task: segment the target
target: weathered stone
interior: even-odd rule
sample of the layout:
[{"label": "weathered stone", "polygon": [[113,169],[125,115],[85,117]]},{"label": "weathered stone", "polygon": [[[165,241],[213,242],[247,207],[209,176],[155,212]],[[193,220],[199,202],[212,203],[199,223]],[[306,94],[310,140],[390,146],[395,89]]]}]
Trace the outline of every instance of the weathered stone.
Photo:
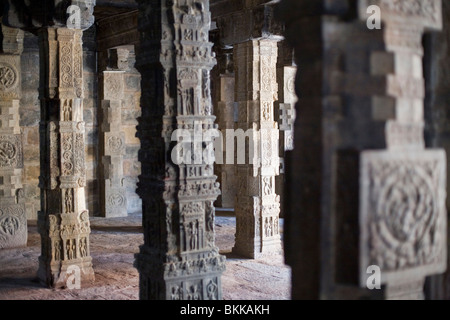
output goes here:
[{"label": "weathered stone", "polygon": [[[126,190],[124,184],[123,157],[125,153],[126,139],[126,133],[123,128],[121,119],[123,95],[124,91],[124,71],[115,70],[117,71],[104,71],[102,81],[103,98],[102,103],[101,144],[100,142],[101,166],[101,179],[100,183],[102,216],[107,217],[116,217],[127,216],[127,203]],[[114,65],[121,65],[122,61],[118,61]],[[117,55],[116,59],[121,60],[121,55]]]},{"label": "weathered stone", "polygon": [[[220,191],[213,172],[213,161],[200,157],[199,164],[180,163],[170,156],[175,144],[170,139],[175,129],[188,128],[189,135],[194,133],[194,122],[200,123],[197,129],[202,133],[215,127],[210,92],[210,71],[216,62],[212,54],[212,43],[208,42],[210,23],[209,1],[164,1],[158,2],[139,2],[139,28],[142,38],[137,58],[137,68],[142,76],[142,97],[141,101],[142,115],[139,120],[138,135],[142,145],[138,155],[142,165],[142,173],[139,178],[138,191],[143,203],[144,244],[140,248],[140,253],[136,255],[136,265],[140,274],[140,299],[186,300],[211,300],[222,299],[221,274],[225,267],[225,258],[219,254],[214,242],[214,223],[215,209],[213,205]],[[202,143],[201,151],[206,151],[206,143]],[[155,27],[162,32],[151,32]]]},{"label": "weathered stone", "polygon": [[89,213],[86,209],[85,193],[87,168],[85,157],[85,123],[83,119],[83,100],[84,96],[82,36],[82,30],[61,28],[44,28],[39,31],[42,76],[40,89],[43,108],[40,125],[41,165],[40,187],[45,199],[38,214],[38,225],[42,243],[42,251],[39,262],[38,278],[50,287],[65,287],[68,279],[73,272],[73,268],[79,267],[81,283],[95,280],[89,246],[89,236],[90,232]]},{"label": "weathered stone", "polygon": [[2,51],[0,55],[0,173],[0,249],[25,246],[27,242],[27,224],[24,200],[24,192],[22,183],[23,165],[23,136],[20,129],[19,122],[19,107],[21,95],[21,74],[20,55],[23,49],[23,31],[7,27],[2,24]]},{"label": "weathered stone", "polygon": [[[358,299],[423,299],[424,276],[445,271],[446,265],[446,246],[441,239],[446,238],[444,195],[445,173],[445,154],[439,150],[425,150],[423,136],[423,112],[424,84],[420,61],[423,55],[422,36],[425,28],[440,28],[441,1],[395,1],[358,1],[360,21],[339,18],[352,15],[351,7],[329,8],[330,1],[299,1],[283,0],[280,5],[280,13],[286,24],[286,37],[294,47],[299,71],[295,87],[301,98],[296,107],[299,116],[294,124],[295,150],[287,152],[286,171],[286,187],[285,240],[286,260],[293,268],[293,298]],[[381,5],[383,24],[382,30],[369,30],[366,25],[368,5]],[[379,266],[381,271],[381,283],[386,285],[383,290],[368,290],[367,283],[369,265]],[[410,228],[423,230],[417,234]],[[305,10],[292,10],[296,6]]]},{"label": "weathered stone", "polygon": [[[279,174],[279,137],[278,126],[274,119],[274,103],[277,99],[278,86],[276,77],[277,47],[277,41],[261,39],[248,41],[234,45],[234,62],[236,79],[235,88],[235,95],[239,110],[238,121],[236,127],[244,130],[253,129],[253,134],[250,138],[253,142],[246,154],[246,164],[236,164],[236,200],[235,205],[236,219],[236,242],[232,252],[251,258],[259,258],[267,255],[281,254],[281,242],[279,228],[280,199],[275,190],[275,176]],[[257,160],[250,163],[253,156]]]}]

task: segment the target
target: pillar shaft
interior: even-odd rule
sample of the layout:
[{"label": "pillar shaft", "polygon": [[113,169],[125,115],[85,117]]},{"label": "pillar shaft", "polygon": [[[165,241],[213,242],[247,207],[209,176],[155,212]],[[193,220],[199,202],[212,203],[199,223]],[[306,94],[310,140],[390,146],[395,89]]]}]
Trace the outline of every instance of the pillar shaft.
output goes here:
[{"label": "pillar shaft", "polygon": [[[214,222],[215,210],[213,204],[220,191],[213,172],[213,159],[205,158],[206,153],[212,154],[211,145],[200,140],[195,143],[186,143],[195,133],[197,137],[216,127],[214,123],[215,117],[211,115],[210,71],[216,62],[212,54],[212,43],[208,42],[208,34],[210,27],[209,1],[177,0],[156,1],[140,1],[139,29],[141,33],[140,50],[137,55],[137,68],[141,74],[142,96],[141,100],[142,114],[139,120],[137,135],[142,143],[139,155],[143,171],[139,179],[138,192],[143,202],[144,243],[136,257],[136,265],[140,274],[140,299],[185,300],[214,300],[222,297],[220,276],[225,267],[224,260],[214,243]],[[185,157],[186,162],[175,161],[178,150],[173,147],[188,144],[178,156],[189,155]]]},{"label": "pillar shaft", "polygon": [[[296,83],[296,92],[302,93],[296,106],[298,116],[295,122],[295,149],[287,154],[286,196],[285,239],[286,260],[292,267],[292,295],[294,299],[423,299],[423,280],[427,276],[443,272],[446,268],[447,242],[447,219],[445,205],[445,153],[441,150],[425,149],[423,135],[423,104],[424,96],[422,35],[427,30],[441,28],[441,1],[398,1],[358,0],[359,20],[347,20],[354,9],[345,2],[283,0],[279,5],[279,18],[287,21],[286,36],[294,48],[299,72]],[[371,5],[380,6],[382,22],[381,29],[369,28]],[[376,270],[381,290],[370,290],[371,271]]]},{"label": "pillar shaft", "polygon": [[237,193],[236,202],[236,236],[234,252],[252,258],[257,258],[269,254],[280,253],[281,247],[279,220],[280,206],[279,197],[275,192],[275,176],[279,174],[279,158],[278,154],[279,142],[278,126],[274,119],[274,103],[277,99],[278,88],[276,79],[277,41],[271,40],[252,40],[234,45],[234,53],[236,84],[235,95],[239,110],[237,127],[249,133],[250,142],[247,146],[245,164],[236,164]]},{"label": "pillar shaft", "polygon": [[23,157],[22,135],[20,130],[19,121],[19,110],[21,94],[21,69],[20,62],[23,45],[23,31],[2,26],[3,41],[0,56],[0,249],[14,247],[25,246],[27,242],[27,221],[24,203],[22,179]]},{"label": "pillar shaft", "polygon": [[101,137],[101,150],[102,154],[101,161],[102,178],[101,183],[101,188],[102,212],[104,217],[116,217],[127,216],[127,209],[126,188],[124,184],[123,163],[123,159],[125,152],[125,133],[122,129],[122,109],[124,85],[124,71],[117,70],[113,71],[103,71],[102,83],[103,87]]},{"label": "pillar shaft", "polygon": [[[224,146],[227,138],[227,130],[231,130],[234,131],[235,124],[234,119],[234,89],[235,80],[234,73],[224,73],[226,74],[221,74],[217,80],[219,85],[218,94],[219,95],[217,105],[215,112],[217,116],[217,121],[223,137]],[[226,154],[224,154],[220,164],[215,165],[215,171],[219,177],[218,181],[221,183],[221,195],[218,200],[218,206],[225,208],[234,208],[235,204],[236,188],[235,166],[226,162]]]},{"label": "pillar shaft", "polygon": [[52,287],[64,287],[68,278],[78,266],[82,281],[94,279],[89,247],[90,222],[85,200],[85,126],[83,120],[83,69],[82,30],[63,28],[43,28],[39,32],[41,68],[40,85],[41,113],[40,131],[41,167],[40,185],[41,191],[41,210],[38,214],[38,224],[42,245],[38,275],[41,281]]}]

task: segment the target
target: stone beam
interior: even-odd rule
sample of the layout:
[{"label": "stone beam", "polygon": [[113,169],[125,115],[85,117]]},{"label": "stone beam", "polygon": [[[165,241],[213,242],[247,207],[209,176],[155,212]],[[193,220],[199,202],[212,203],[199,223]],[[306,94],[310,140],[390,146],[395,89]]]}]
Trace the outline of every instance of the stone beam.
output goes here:
[{"label": "stone beam", "polygon": [[104,51],[108,49],[124,45],[135,44],[139,44],[138,20],[138,11],[131,11],[123,14],[115,15],[99,20],[97,26],[97,50],[100,52]]}]

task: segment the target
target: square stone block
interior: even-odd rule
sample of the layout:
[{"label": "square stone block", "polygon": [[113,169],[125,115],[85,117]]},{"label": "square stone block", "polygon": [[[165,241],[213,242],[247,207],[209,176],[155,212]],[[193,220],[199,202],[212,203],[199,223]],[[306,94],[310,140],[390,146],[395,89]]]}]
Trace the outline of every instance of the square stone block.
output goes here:
[{"label": "square stone block", "polygon": [[360,160],[360,210],[359,214],[360,232],[360,286],[366,286],[367,268],[372,265],[380,266],[381,276],[381,283],[406,282],[430,275],[445,272],[447,262],[447,218],[445,202],[446,196],[446,153],[442,150],[396,151],[368,151],[362,152]]}]

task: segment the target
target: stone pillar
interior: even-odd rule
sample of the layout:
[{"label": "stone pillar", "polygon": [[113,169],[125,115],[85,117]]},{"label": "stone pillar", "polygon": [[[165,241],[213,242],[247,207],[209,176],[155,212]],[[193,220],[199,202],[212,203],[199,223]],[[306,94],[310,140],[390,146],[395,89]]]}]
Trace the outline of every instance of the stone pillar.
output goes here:
[{"label": "stone pillar", "polygon": [[[234,73],[224,73],[219,76],[218,90],[219,94],[216,111],[218,125],[222,133],[224,145],[225,145],[227,134],[227,130],[234,130],[235,125],[234,118],[234,88],[235,78]],[[235,168],[234,164],[227,164],[225,154],[224,154],[222,164],[215,164],[216,172],[219,177],[218,180],[221,184],[221,191],[222,193],[218,200],[218,206],[225,208],[234,208],[235,204],[236,189]]]},{"label": "stone pillar", "polygon": [[[142,166],[142,173],[139,178],[138,192],[143,202],[144,243],[136,257],[135,264],[140,274],[140,299],[178,300],[208,300],[221,299],[221,274],[225,268],[225,258],[219,254],[214,242],[214,221],[215,211],[213,203],[220,192],[213,170],[213,155],[212,144],[198,140],[191,144],[188,139],[200,137],[209,130],[215,128],[210,89],[210,71],[216,62],[212,54],[212,43],[208,42],[208,34],[210,27],[209,0],[164,0],[159,2],[149,1],[139,1],[139,29],[141,33],[140,49],[137,53],[137,68],[141,74],[142,96],[141,100],[142,114],[139,120],[137,137],[142,141],[139,156]],[[183,163],[178,161],[182,155],[179,146],[187,145],[185,152],[189,154]],[[208,159],[207,154],[212,154]]]},{"label": "stone pillar", "polygon": [[[122,129],[122,108],[124,89],[124,71],[119,70],[128,68],[128,61],[123,56],[127,50],[120,49],[112,50],[115,54],[114,60],[115,62],[115,70],[104,71],[102,79],[102,92],[103,90],[101,125],[101,146],[100,151],[102,155],[101,158],[101,208],[103,217],[120,217],[127,216],[127,207],[126,188],[124,184],[123,163],[123,157],[125,153],[125,133]],[[124,62],[127,65],[123,66]]]},{"label": "stone pillar", "polygon": [[[278,86],[276,80],[277,40],[261,39],[235,44],[234,49],[234,61],[236,81],[235,90],[235,95],[238,106],[238,119],[237,128],[247,132],[250,142],[246,149],[245,164],[236,164],[237,193],[236,202],[236,237],[233,252],[251,258],[257,258],[267,255],[281,253],[281,246],[279,222],[280,204],[279,196],[275,192],[275,176],[279,174],[279,135],[278,126],[274,119],[274,103],[277,99]],[[238,152],[241,147],[237,146]]]},{"label": "stone pillar", "polygon": [[[299,72],[296,83],[296,92],[302,93],[296,107],[297,115],[294,134],[295,150],[287,152],[286,171],[286,192],[285,243],[286,261],[292,268],[292,298],[300,299],[422,299],[424,278],[446,270],[447,242],[447,221],[445,205],[445,151],[425,149],[423,133],[423,104],[424,96],[422,36],[425,30],[441,28],[441,1],[397,1],[395,5],[387,1],[358,1],[358,12],[346,2],[284,0],[280,3],[278,17],[286,22],[286,37],[294,47]],[[380,6],[383,23],[380,30],[367,28],[367,9],[371,4]],[[381,290],[368,290],[367,281],[373,272],[369,266],[381,271]],[[359,16],[361,20],[346,18]]]},{"label": "stone pillar", "polygon": [[90,232],[89,213],[86,209],[85,192],[86,181],[85,176],[85,126],[83,120],[83,76],[82,31],[77,29],[59,28],[41,28],[39,32],[41,68],[40,88],[41,108],[40,139],[41,149],[41,171],[40,182],[42,207],[38,215],[38,225],[42,243],[42,251],[39,260],[38,278],[51,287],[64,287],[69,276],[79,271],[82,281],[94,281],[94,276],[89,247],[89,236]]},{"label": "stone pillar", "polygon": [[23,48],[23,42],[24,34],[22,30],[10,28],[3,25],[1,27],[3,36],[2,49],[0,56],[0,249],[13,247],[26,246],[27,240],[27,222],[23,194],[22,175],[23,161],[22,136],[19,124],[19,109],[21,93],[21,67],[20,58]]},{"label": "stone pillar", "polygon": [[279,147],[280,165],[280,174],[276,178],[276,192],[280,197],[280,217],[284,217],[284,200],[285,192],[284,188],[285,180],[285,170],[284,165],[285,153],[294,149],[294,124],[296,116],[295,106],[297,99],[295,92],[295,78],[297,70],[296,66],[293,66],[293,61],[292,48],[288,45],[286,41],[281,41],[278,46],[279,50],[279,57],[277,67],[278,97],[279,99],[275,103],[275,118],[278,123],[280,131]]},{"label": "stone pillar", "polygon": [[365,151],[360,155],[361,167],[360,204],[359,218],[361,223],[360,256],[360,281],[362,286],[366,285],[367,272],[368,265],[379,265],[382,273],[382,283],[387,285],[386,299],[423,299],[423,284],[426,276],[444,272],[447,266],[447,216],[445,203],[446,195],[446,155],[444,150],[426,150],[424,140],[424,103],[425,91],[422,67],[423,59],[422,37],[425,29],[442,30],[442,1],[419,2],[413,11],[406,2],[401,2],[398,6],[378,1],[360,0],[360,18],[368,19],[366,7],[373,4],[379,5],[385,25],[383,30],[384,50],[371,52],[370,61],[370,72],[373,77],[378,77],[384,80],[385,86],[383,91],[373,90],[371,105],[374,120],[386,121],[386,150],[378,151]]}]

